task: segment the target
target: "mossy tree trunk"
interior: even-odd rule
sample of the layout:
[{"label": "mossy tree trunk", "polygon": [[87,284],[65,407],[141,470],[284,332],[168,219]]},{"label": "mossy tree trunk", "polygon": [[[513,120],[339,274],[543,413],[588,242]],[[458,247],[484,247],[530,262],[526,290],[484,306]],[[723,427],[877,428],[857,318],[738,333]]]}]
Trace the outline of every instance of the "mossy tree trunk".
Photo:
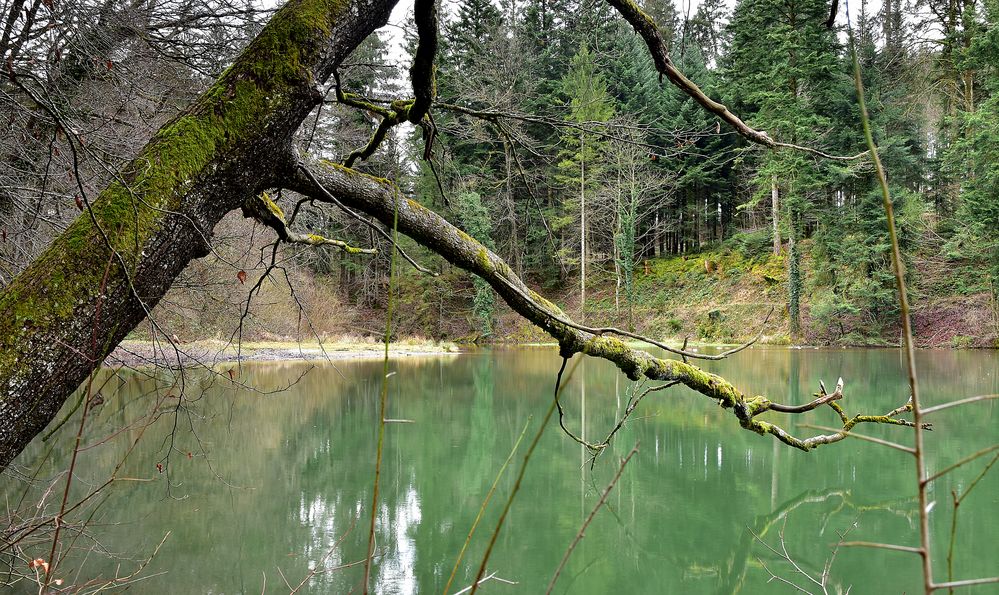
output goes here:
[{"label": "mossy tree trunk", "polygon": [[50,422],[67,398],[133,328],[145,318],[189,261],[208,253],[213,228],[222,217],[280,179],[292,166],[291,138],[299,124],[323,98],[317,87],[362,40],[387,21],[394,0],[289,0],[221,78],[190,107],[161,129],[107,189],[85,204],[84,213],[0,294],[0,470],[4,469],[26,444]]}]

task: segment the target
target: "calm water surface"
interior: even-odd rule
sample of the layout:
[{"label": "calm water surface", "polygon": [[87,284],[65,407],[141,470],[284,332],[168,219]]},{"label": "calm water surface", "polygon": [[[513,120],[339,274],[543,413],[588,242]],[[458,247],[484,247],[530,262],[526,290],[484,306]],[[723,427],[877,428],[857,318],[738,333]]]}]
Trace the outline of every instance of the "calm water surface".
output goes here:
[{"label": "calm water surface", "polygon": [[[839,535],[851,528],[850,539],[917,544],[912,462],[906,454],[854,439],[804,454],[739,428],[732,414],[684,388],[650,395],[591,470],[586,455],[553,424],[542,439],[488,567],[517,586],[486,582],[483,593],[542,593],[568,545],[626,453],[638,441],[641,447],[559,579],[558,593],[779,593],[793,590],[768,581],[767,567],[788,579],[805,582],[752,536],[779,548],[780,535],[800,567],[817,577]],[[232,593],[287,592],[281,573],[294,586],[325,557],[328,568],[362,560],[366,548],[377,432],[376,421],[382,362],[364,361],[323,364],[244,364],[241,378],[258,391],[237,390],[227,381],[190,374],[188,392],[202,397],[179,417],[171,448],[172,411],[148,430],[121,475],[155,481],[117,483],[94,515],[92,530],[106,549],[131,559],[146,557],[169,531],[169,536],[145,574],[165,572],[133,587],[141,593]],[[525,424],[530,420],[528,441],[549,404],[559,359],[554,349],[490,350],[457,356],[392,360],[389,418],[412,420],[388,425],[377,527],[377,560],[372,572],[379,593],[440,593],[486,492]],[[753,349],[726,361],[705,363],[747,392],[795,404],[809,400],[821,378],[831,387],[839,376],[846,378],[847,412],[885,412],[907,400],[899,351]],[[623,409],[633,385],[606,362],[589,359],[578,368],[563,393],[568,427],[594,441],[603,437]],[[961,506],[955,575],[968,578],[999,573],[999,465]],[[918,361],[927,405],[999,390],[999,355],[992,352],[920,351]],[[831,583],[854,593],[914,593],[921,589],[915,555],[847,547],[836,557]],[[999,440],[999,403],[995,401],[934,415],[935,431],[928,435],[932,471]],[[150,412],[154,382],[132,373],[104,390],[107,402],[98,409],[84,442],[92,444]],[[932,529],[942,578],[951,517],[950,492],[967,488],[987,459],[933,484]],[[80,455],[78,488],[106,479],[140,430],[134,428]],[[455,582],[469,585],[517,470],[513,464],[504,477]],[[304,590],[317,593],[360,592],[362,566],[317,574]],[[81,576],[109,575],[119,562],[95,552],[68,561],[64,568],[83,566]],[[76,422],[59,436],[40,476],[67,467]],[[864,433],[909,443],[909,429],[863,427]],[[37,467],[48,445],[36,441],[17,463]],[[837,417],[828,408],[799,417],[803,423],[833,425]],[[996,593],[995,585],[962,592]],[[784,425],[801,436],[815,431]]]}]

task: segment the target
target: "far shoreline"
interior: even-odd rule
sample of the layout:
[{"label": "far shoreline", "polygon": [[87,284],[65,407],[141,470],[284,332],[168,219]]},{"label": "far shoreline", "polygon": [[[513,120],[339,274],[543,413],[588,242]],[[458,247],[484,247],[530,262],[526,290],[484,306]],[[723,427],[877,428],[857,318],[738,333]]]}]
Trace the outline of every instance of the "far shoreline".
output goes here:
[{"label": "far shoreline", "polygon": [[[158,365],[173,367],[210,366],[227,363],[252,362],[336,361],[353,360],[380,359],[385,356],[385,345],[369,338],[342,337],[328,340],[296,341],[278,340],[231,342],[214,339],[201,339],[188,342],[164,339],[157,341],[138,339],[125,340],[114,349],[104,362],[105,366],[136,367]],[[456,344],[449,342],[439,342],[418,338],[405,338],[389,344],[389,358],[397,358],[457,355],[463,352]]]},{"label": "far shoreline", "polygon": [[[157,365],[171,367],[212,366],[219,364],[245,362],[314,362],[382,359],[385,355],[385,345],[373,337],[345,336],[321,340],[297,341],[280,339],[244,341],[240,344],[216,339],[200,339],[187,342],[178,340],[170,341],[165,339],[154,342],[147,339],[129,339],[122,342],[105,360],[104,366],[140,367]],[[408,337],[389,344],[389,358],[430,357],[466,354],[485,348],[511,349],[522,348],[558,348],[556,342],[513,342],[501,341],[478,344],[463,344],[447,341],[435,341],[419,337]],[[756,343],[747,348],[800,350],[887,349],[898,349],[899,345],[882,344],[874,345],[791,345],[764,341]],[[740,343],[711,341],[705,342],[690,341],[687,345],[687,351],[726,349],[737,347]],[[635,348],[652,347],[639,341],[625,340],[628,345]],[[933,346],[920,349],[964,350],[947,346]],[[683,341],[663,340],[679,350],[683,345]]]}]

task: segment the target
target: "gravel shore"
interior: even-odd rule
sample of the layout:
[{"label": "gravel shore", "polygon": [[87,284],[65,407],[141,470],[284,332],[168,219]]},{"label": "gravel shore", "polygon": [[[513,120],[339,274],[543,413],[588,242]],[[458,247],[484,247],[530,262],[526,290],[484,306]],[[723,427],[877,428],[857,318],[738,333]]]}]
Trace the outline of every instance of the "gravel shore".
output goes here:
[{"label": "gravel shore", "polygon": [[[384,347],[372,341],[348,342],[337,340],[320,343],[314,341],[306,343],[284,342],[245,342],[241,345],[211,340],[186,343],[178,341],[143,341],[129,340],[121,343],[105,360],[105,365],[135,367],[147,365],[165,365],[170,367],[214,364],[239,361],[329,361],[353,359],[378,359],[384,357]],[[460,350],[452,343],[435,343],[427,342],[407,342],[390,344],[389,356],[393,358],[456,355]]]}]

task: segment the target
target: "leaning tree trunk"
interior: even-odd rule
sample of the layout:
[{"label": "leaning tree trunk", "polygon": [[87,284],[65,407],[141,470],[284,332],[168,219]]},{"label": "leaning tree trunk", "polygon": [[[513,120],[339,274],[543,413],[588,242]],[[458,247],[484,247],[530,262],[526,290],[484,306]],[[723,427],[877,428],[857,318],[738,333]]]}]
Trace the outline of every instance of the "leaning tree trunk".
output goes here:
[{"label": "leaning tree trunk", "polygon": [[395,0],[290,0],[218,81],[191,106],[162,128],[108,188],[85,206],[85,212],[0,294],[0,471],[51,421],[66,399],[128,333],[145,318],[190,260],[208,254],[213,227],[224,215],[276,181],[289,166],[291,134],[322,99],[317,87],[364,38],[386,23]]}]

